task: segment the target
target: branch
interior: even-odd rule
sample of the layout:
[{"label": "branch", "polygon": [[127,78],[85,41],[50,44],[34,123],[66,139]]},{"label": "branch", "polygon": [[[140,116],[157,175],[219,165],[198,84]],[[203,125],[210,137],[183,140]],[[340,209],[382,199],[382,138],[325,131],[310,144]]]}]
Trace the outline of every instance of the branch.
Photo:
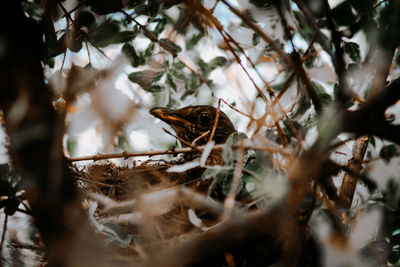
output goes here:
[{"label": "branch", "polygon": [[[0,33],[4,47],[4,51],[0,60],[0,108],[4,112],[5,126],[10,142],[10,156],[15,170],[21,174],[26,195],[32,210],[35,224],[46,247],[46,257],[49,266],[106,265],[99,246],[95,241],[94,234],[90,226],[86,215],[82,208],[79,193],[73,182],[68,165],[63,158],[62,141],[64,130],[64,117],[57,114],[52,105],[49,89],[45,84],[41,62],[42,40],[43,32],[33,19],[28,19],[25,15],[20,1],[6,0],[0,2]],[[24,108],[17,106],[22,101]],[[20,112],[15,116],[16,107]]]},{"label": "branch", "polygon": [[[347,209],[351,207],[352,202],[354,195],[358,179],[358,177],[350,174],[351,173],[347,172],[344,177],[340,191],[339,198],[339,205]],[[358,174],[360,173],[362,166],[363,159],[368,146],[369,137],[362,137],[355,141],[353,147],[353,155],[352,159],[348,162],[347,166],[353,173]]]},{"label": "branch", "polygon": [[400,144],[400,125],[394,125],[387,122],[384,113],[386,109],[397,102],[400,98],[400,78],[397,78],[386,87],[379,92],[375,94],[372,98],[367,100],[366,104],[358,110],[345,112],[342,127],[342,131],[347,132],[353,132],[359,136],[364,135],[375,135]]},{"label": "branch", "polygon": [[[314,106],[315,110],[317,114],[321,114],[322,110],[322,105],[317,94],[316,93],[308,76],[303,66],[303,63],[296,51],[293,51],[291,54],[292,67],[297,76],[301,79],[308,94]],[[284,5],[281,4],[277,6],[277,10],[280,17],[285,32],[286,38],[292,42],[292,36],[287,22],[284,16],[283,9]]]},{"label": "branch", "polygon": [[[116,158],[122,158],[127,159],[133,157],[150,156],[148,157],[159,155],[176,154],[185,153],[189,153],[197,151],[203,151],[205,147],[203,146],[198,146],[193,148],[192,147],[188,147],[170,150],[143,152],[130,153],[126,152],[106,154],[101,154],[71,158],[67,158],[67,161],[71,162],[91,160],[95,161]],[[262,147],[248,146],[244,146],[244,149],[251,149],[256,150],[273,153],[280,153],[283,155],[287,156],[292,154],[292,151],[278,147]],[[212,150],[223,150],[224,145],[215,145]],[[232,146],[233,149],[238,149],[240,146]]]}]

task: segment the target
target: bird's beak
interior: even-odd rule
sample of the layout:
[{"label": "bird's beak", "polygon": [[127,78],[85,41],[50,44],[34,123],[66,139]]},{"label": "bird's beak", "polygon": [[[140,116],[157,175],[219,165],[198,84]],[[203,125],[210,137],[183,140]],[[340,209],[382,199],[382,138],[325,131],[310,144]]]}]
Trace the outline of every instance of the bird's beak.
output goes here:
[{"label": "bird's beak", "polygon": [[150,114],[156,117],[165,122],[171,126],[177,125],[184,126],[188,127],[187,126],[191,125],[191,123],[184,119],[180,117],[176,111],[167,108],[157,107],[150,110]]}]

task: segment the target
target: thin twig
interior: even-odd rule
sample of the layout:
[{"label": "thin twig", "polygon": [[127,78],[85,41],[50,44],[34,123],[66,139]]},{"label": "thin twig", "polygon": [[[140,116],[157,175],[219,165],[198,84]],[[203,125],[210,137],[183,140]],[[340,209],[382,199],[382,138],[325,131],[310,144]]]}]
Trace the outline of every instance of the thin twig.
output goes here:
[{"label": "thin twig", "polygon": [[211,141],[214,136],[217,126],[219,120],[220,112],[220,107],[221,99],[219,99],[218,104],[218,108],[217,106],[215,118],[212,130],[208,142],[212,142]]},{"label": "thin twig", "polygon": [[272,48],[272,49],[276,51],[280,57],[288,63],[290,62],[290,59],[284,51],[275,43],[273,39],[266,34],[263,30],[261,30],[259,26],[255,24],[244,14],[232,6],[228,1],[224,0],[219,0],[222,2],[237,16],[242,19],[243,22],[250,28],[258,34],[259,34],[261,38],[265,40]]}]

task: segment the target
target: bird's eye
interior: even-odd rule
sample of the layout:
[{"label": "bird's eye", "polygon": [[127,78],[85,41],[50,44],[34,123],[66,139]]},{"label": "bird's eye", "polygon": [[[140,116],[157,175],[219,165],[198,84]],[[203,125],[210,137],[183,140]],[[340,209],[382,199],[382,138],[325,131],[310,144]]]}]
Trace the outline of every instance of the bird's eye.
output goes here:
[{"label": "bird's eye", "polygon": [[201,124],[205,125],[211,122],[211,117],[209,113],[202,113],[200,114],[198,119]]}]

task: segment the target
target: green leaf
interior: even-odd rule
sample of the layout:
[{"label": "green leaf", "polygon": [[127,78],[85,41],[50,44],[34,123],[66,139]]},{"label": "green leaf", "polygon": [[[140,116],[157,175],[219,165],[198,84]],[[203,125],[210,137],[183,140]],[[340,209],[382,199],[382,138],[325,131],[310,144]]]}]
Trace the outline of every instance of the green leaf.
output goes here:
[{"label": "green leaf", "polygon": [[132,40],[137,36],[138,32],[132,31],[121,31],[123,32],[118,32],[117,34],[113,36],[112,41],[112,43],[124,43],[128,42]]},{"label": "green leaf", "polygon": [[243,138],[247,138],[245,134],[243,133],[237,132],[233,132],[228,138],[225,144],[222,152],[222,156],[225,163],[225,165],[232,165],[234,161],[238,160],[237,159],[237,151],[232,148],[233,145],[239,145],[241,141]]},{"label": "green leaf", "polygon": [[124,150],[125,151],[129,152],[133,151],[133,149],[130,142],[128,137],[125,135],[119,135],[118,138],[118,148],[120,148]]},{"label": "green leaf", "polygon": [[299,101],[296,104],[297,108],[294,114],[293,113],[293,117],[297,117],[302,115],[308,110],[312,107],[310,99],[304,91],[302,91],[300,97]]},{"label": "green leaf", "polygon": [[88,36],[94,43],[96,45],[99,47],[105,47],[113,43],[114,43],[114,39],[116,35],[120,32],[119,26],[117,21],[108,19],[104,22],[97,27],[92,29],[88,34]]},{"label": "green leaf", "polygon": [[180,53],[178,52],[182,51],[182,48],[174,43],[174,42],[168,39],[162,38],[163,39],[159,39],[159,42],[163,45],[167,47],[175,53]]},{"label": "green leaf", "polygon": [[376,145],[375,137],[374,136],[370,136],[369,141],[372,146],[375,147]]},{"label": "green leaf", "polygon": [[345,51],[346,53],[353,61],[358,62],[359,62],[361,58],[360,55],[360,48],[358,44],[353,42],[346,42],[345,45]]},{"label": "green leaf", "polygon": [[58,43],[57,37],[54,26],[53,21],[50,19],[52,18],[47,18],[44,23],[44,30],[46,45],[51,49],[53,49],[57,47]]},{"label": "green leaf", "polygon": [[192,73],[186,81],[186,88],[189,92],[193,92],[198,88],[200,87],[202,83],[198,76]]},{"label": "green leaf", "polygon": [[77,140],[75,138],[69,137],[67,140],[66,148],[70,157],[73,157],[75,155],[77,144]]},{"label": "green leaf", "polygon": [[202,75],[205,77],[207,77],[210,73],[212,71],[209,65],[200,58],[196,61],[196,62],[199,67],[200,67]]},{"label": "green leaf", "polygon": [[190,39],[186,41],[186,49],[189,50],[193,49],[201,39],[205,36],[204,33],[201,32],[197,34],[193,34],[191,38]]},{"label": "green leaf", "polygon": [[140,65],[144,64],[143,59],[138,56],[134,48],[131,44],[127,43],[125,43],[121,50],[122,52],[127,58],[130,62],[133,67],[137,67]]},{"label": "green leaf", "polygon": [[155,17],[158,13],[160,9],[160,1],[158,0],[148,0],[148,4],[149,8],[148,7],[149,12],[149,16],[151,17]]},{"label": "green leaf", "polygon": [[260,41],[260,37],[259,34],[255,33],[253,33],[252,40],[252,44],[253,46],[257,46],[258,45]]},{"label": "green leaf", "polygon": [[152,44],[151,42],[147,48],[146,47],[145,54],[144,52],[145,57],[149,57],[152,56],[153,50],[154,52],[155,44],[153,41]]},{"label": "green leaf", "polygon": [[[222,182],[222,193],[226,196],[228,196],[230,192],[232,187],[233,177],[233,168],[230,174],[223,177]],[[245,184],[241,178],[239,181],[239,184],[236,190],[236,194],[239,194],[243,189],[245,185]]]},{"label": "green leaf", "polygon": [[92,10],[98,14],[103,15],[104,15],[116,12],[122,9],[123,7],[122,0],[87,0],[83,3],[91,8],[91,10]]},{"label": "green leaf", "polygon": [[32,18],[37,21],[39,21],[43,18],[44,12],[42,8],[40,8],[40,6],[33,2],[27,1],[21,1],[25,12]]},{"label": "green leaf", "polygon": [[165,27],[167,23],[167,21],[164,17],[163,19],[160,19],[158,23],[157,24],[157,25],[154,30],[153,32],[157,37],[163,30],[164,32]]},{"label": "green leaf", "polygon": [[164,91],[165,88],[163,86],[156,84],[152,85],[148,90],[149,92],[154,93],[159,93],[163,91]]},{"label": "green leaf", "polygon": [[211,71],[216,69],[217,67],[221,67],[225,65],[227,61],[227,59],[225,57],[219,56],[217,57],[216,57],[210,61],[209,66],[210,64]]},{"label": "green leaf", "polygon": [[83,11],[79,13],[75,19],[73,26],[74,26],[74,29],[78,29],[83,26],[85,26],[87,27],[91,25],[95,22],[95,18],[93,14],[91,12],[87,11]]},{"label": "green leaf", "polygon": [[353,23],[357,18],[357,16],[353,13],[352,8],[348,1],[345,1],[333,8],[331,12],[333,19],[338,25],[343,26],[347,26]]},{"label": "green leaf", "polygon": [[[146,71],[133,72],[128,75],[129,80],[140,85],[143,89],[147,90],[151,90],[151,87],[153,83],[159,81],[163,75],[164,73],[163,71],[155,72],[157,71],[148,70],[144,70]],[[155,90],[154,87],[153,90]]]},{"label": "green leaf", "polygon": [[173,78],[169,72],[167,75],[167,80],[166,80],[168,85],[172,87],[176,92],[177,88],[177,87],[174,81],[173,82]]},{"label": "green leaf", "polygon": [[183,72],[177,69],[170,69],[170,71],[169,72],[176,78],[180,80],[186,80],[186,78]]},{"label": "green leaf", "polygon": [[389,163],[391,159],[391,158],[395,156],[397,152],[397,147],[395,145],[391,144],[383,147],[382,147],[379,153],[379,156],[383,159],[385,163]]},{"label": "green leaf", "polygon": [[324,107],[328,106],[332,101],[332,96],[327,93],[326,92],[323,86],[318,84],[319,83],[313,82],[312,83],[312,84],[321,102]]},{"label": "green leaf", "polygon": [[185,66],[181,61],[179,61],[173,64],[174,68],[179,69],[177,70],[181,70],[186,67]]},{"label": "green leaf", "polygon": [[374,10],[374,5],[376,2],[376,0],[349,0],[349,2],[352,6],[358,13],[363,14],[370,12]]}]

